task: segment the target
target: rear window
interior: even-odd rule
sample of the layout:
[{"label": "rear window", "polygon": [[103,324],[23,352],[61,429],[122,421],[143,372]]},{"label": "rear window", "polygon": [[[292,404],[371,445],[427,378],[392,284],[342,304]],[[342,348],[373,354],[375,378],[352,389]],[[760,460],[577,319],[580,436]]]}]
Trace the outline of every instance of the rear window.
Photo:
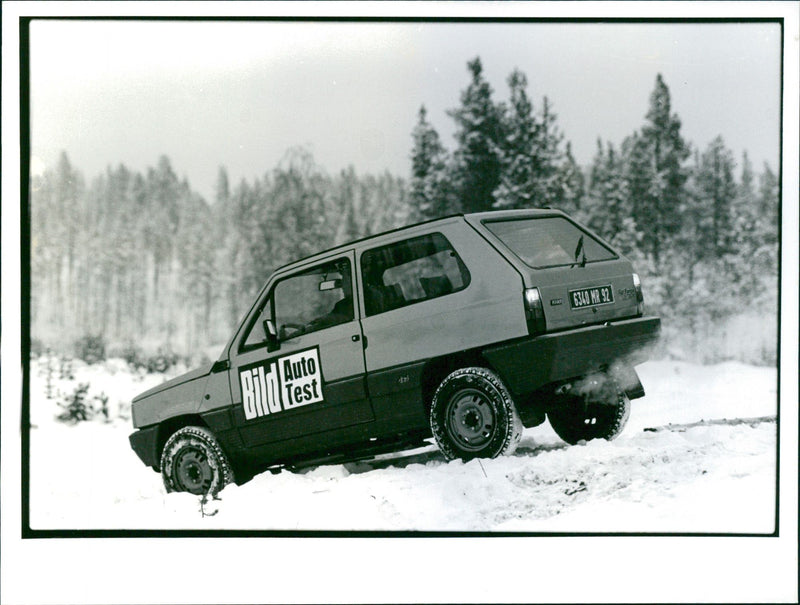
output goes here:
[{"label": "rear window", "polygon": [[562,217],[548,217],[484,222],[484,226],[503,242],[512,252],[528,265],[534,268],[543,268],[588,263],[618,258],[615,253],[589,234],[570,221]]},{"label": "rear window", "polygon": [[447,239],[440,232],[410,239],[364,252],[361,259],[366,316],[370,316],[460,291],[468,286],[470,279],[468,270]]}]

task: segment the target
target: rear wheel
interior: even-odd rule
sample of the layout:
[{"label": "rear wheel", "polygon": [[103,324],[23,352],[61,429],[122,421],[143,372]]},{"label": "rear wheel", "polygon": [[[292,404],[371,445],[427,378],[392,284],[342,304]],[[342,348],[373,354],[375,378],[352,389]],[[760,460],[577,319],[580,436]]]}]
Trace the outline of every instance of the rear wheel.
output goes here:
[{"label": "rear wheel", "polygon": [[551,425],[560,438],[570,444],[597,439],[613,440],[622,432],[630,414],[630,401],[624,393],[618,393],[615,400],[608,402],[586,401],[580,397],[575,397],[564,403],[551,408],[547,413]]},{"label": "rear wheel", "polygon": [[434,394],[431,409],[431,427],[438,446],[447,459],[493,458],[501,455],[513,453],[521,437],[522,424],[511,396],[503,383],[495,373],[485,368],[471,367],[457,370],[444,379]]},{"label": "rear wheel", "polygon": [[161,473],[167,492],[187,492],[199,495],[207,494],[214,495],[234,479],[232,469],[225,454],[213,434],[207,428],[196,426],[187,426],[176,431],[166,442],[161,459]]}]

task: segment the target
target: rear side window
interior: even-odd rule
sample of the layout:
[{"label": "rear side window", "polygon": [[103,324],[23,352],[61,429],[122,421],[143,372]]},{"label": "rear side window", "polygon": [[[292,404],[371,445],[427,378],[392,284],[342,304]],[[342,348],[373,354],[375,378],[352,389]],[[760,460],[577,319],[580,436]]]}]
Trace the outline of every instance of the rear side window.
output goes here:
[{"label": "rear side window", "polygon": [[361,266],[364,285],[364,298],[366,315],[371,316],[415,303],[421,302],[463,290],[469,284],[470,278],[468,270],[447,239],[441,233],[434,233],[366,251],[361,258]]},{"label": "rear side window", "polygon": [[562,217],[548,217],[484,222],[484,226],[503,242],[512,252],[528,265],[534,268],[543,268],[617,259],[617,255],[599,241],[570,221]]}]

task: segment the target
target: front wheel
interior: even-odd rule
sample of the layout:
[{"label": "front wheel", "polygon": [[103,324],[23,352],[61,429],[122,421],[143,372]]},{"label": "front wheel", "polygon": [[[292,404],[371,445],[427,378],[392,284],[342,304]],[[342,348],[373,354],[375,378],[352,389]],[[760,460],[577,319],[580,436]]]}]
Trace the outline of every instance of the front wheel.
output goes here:
[{"label": "front wheel", "polygon": [[167,440],[161,458],[161,471],[164,484],[167,492],[187,492],[198,495],[208,494],[213,496],[234,479],[232,470],[227,457],[212,433],[207,428],[196,426],[187,426],[178,430]]},{"label": "front wheel", "polygon": [[444,379],[433,396],[430,419],[432,431],[439,448],[447,459],[493,458],[513,453],[521,438],[522,424],[511,396],[500,378],[492,371],[479,367],[470,367],[457,370]]},{"label": "front wheel", "polygon": [[552,407],[547,413],[551,426],[561,439],[570,444],[597,439],[613,440],[622,432],[630,414],[630,399],[621,391],[611,402],[584,401],[582,397],[574,397],[570,401]]}]

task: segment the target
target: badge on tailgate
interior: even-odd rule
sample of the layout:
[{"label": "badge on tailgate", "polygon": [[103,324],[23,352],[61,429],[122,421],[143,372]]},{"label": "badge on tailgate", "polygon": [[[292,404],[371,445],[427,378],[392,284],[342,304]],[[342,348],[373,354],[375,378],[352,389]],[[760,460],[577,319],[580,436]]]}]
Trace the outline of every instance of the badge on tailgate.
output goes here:
[{"label": "badge on tailgate", "polygon": [[572,309],[578,309],[595,306],[611,304],[614,304],[613,291],[611,285],[583,288],[569,291],[569,295],[570,305]]}]

